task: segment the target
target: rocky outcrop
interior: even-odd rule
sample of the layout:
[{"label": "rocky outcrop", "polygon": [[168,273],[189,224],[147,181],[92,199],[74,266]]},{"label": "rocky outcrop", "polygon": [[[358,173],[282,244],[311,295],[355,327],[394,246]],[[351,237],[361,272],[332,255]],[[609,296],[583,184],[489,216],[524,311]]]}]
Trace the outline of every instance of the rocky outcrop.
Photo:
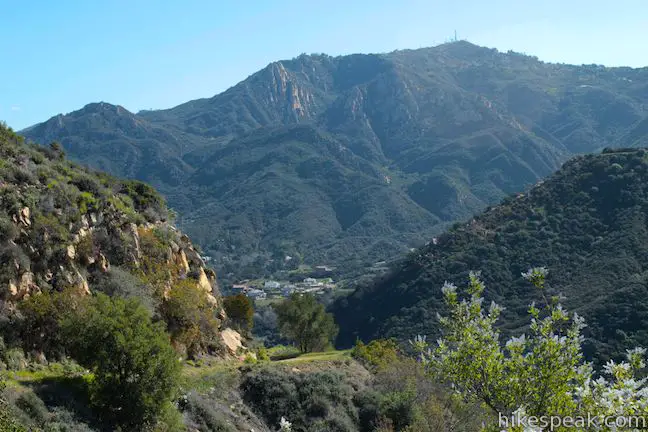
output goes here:
[{"label": "rocky outcrop", "polygon": [[109,271],[110,269],[110,264],[108,260],[105,256],[104,254],[100,253],[97,261],[96,262],[98,268],[101,272],[105,273]]},{"label": "rocky outcrop", "polygon": [[72,261],[76,258],[76,250],[74,246],[75,245],[68,245],[66,249],[66,255],[69,260]]},{"label": "rocky outcrop", "polygon": [[130,223],[127,230],[134,243],[134,249],[135,253],[134,255],[138,260],[142,257],[141,253],[140,244],[140,239],[139,235],[138,226],[134,223]]},{"label": "rocky outcrop", "polygon": [[[138,269],[143,256],[140,237],[143,233],[158,229],[167,230],[178,235],[177,241],[170,241],[167,262],[176,266],[180,277],[192,277],[196,282],[196,288],[207,293],[209,302],[215,306],[219,304],[220,293],[217,285],[215,272],[206,266],[200,254],[196,251],[188,237],[179,233],[174,227],[163,222],[142,224],[123,223],[119,214],[108,215],[91,213],[83,216],[79,222],[69,226],[71,242],[63,247],[63,260],[56,267],[39,272],[39,276],[24,268],[14,259],[13,264],[18,275],[7,282],[7,292],[5,298],[12,301],[19,301],[41,291],[36,280],[60,289],[72,286],[84,295],[90,294],[92,289],[86,274],[95,271],[105,273],[110,270],[111,264],[107,253],[95,244],[94,235],[98,232],[104,232],[113,237],[121,239],[124,253],[129,257],[125,263]],[[14,223],[18,226],[23,226],[25,236],[32,224],[30,208],[23,208],[14,218]],[[49,233],[45,231],[43,240],[50,243]],[[34,254],[40,253],[33,246],[27,245]],[[169,288],[174,276],[169,272]],[[224,314],[223,309],[218,309],[220,315]]]},{"label": "rocky outcrop", "polygon": [[198,287],[203,290],[211,294],[212,290],[212,286],[210,282],[207,277],[206,273],[202,267],[201,266],[199,270],[198,283]]},{"label": "rocky outcrop", "polygon": [[213,283],[208,277],[203,267],[200,267],[198,273],[198,288],[204,291],[208,294],[208,300],[214,305],[218,304],[218,300],[213,295],[214,288],[212,284]]},{"label": "rocky outcrop", "polygon": [[29,207],[24,207],[20,212],[19,219],[20,223],[24,225],[26,227],[30,227],[31,225],[31,217],[30,219],[31,213]]},{"label": "rocky outcrop", "polygon": [[[100,292],[110,295],[138,297],[145,306],[171,324],[173,318],[166,314],[164,295],[173,287],[189,291],[187,298],[197,298],[200,316],[196,317],[192,310],[179,310],[190,319],[208,321],[210,325],[199,328],[206,342],[199,347],[205,353],[217,352],[220,347],[217,341],[223,312],[214,272],[206,269],[205,263],[191,241],[168,222],[170,215],[163,198],[150,186],[137,181],[121,180],[80,167],[64,160],[60,144],[45,148],[34,145],[25,145],[24,140],[0,123],[0,161],[12,169],[0,170],[0,304],[6,305],[7,318],[20,317],[20,302],[41,293],[66,292],[65,302]],[[170,329],[172,339],[181,334]]]},{"label": "rocky outcrop", "polygon": [[185,252],[184,250],[179,250],[179,252],[177,252],[175,256],[176,256],[175,263],[180,267],[180,271],[184,274],[188,274],[190,270],[190,266]]},{"label": "rocky outcrop", "polygon": [[23,300],[34,294],[40,293],[40,288],[34,283],[34,274],[31,272],[24,272],[19,278],[10,280],[8,286],[9,299],[14,301]]}]

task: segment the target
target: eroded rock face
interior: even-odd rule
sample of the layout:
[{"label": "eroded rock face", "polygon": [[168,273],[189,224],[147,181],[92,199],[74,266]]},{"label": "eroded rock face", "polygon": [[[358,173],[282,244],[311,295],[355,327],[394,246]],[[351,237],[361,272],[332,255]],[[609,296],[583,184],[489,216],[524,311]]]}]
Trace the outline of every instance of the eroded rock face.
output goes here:
[{"label": "eroded rock face", "polygon": [[100,270],[104,273],[108,272],[110,269],[110,264],[108,260],[103,253],[99,253],[98,264]]},{"label": "eroded rock face", "polygon": [[[137,288],[147,309],[162,314],[164,303],[162,297],[172,288],[195,290],[189,293],[199,298],[201,312],[210,325],[199,328],[201,332],[209,332],[209,344],[204,344],[205,355],[214,351],[213,341],[219,337],[221,323],[214,318],[223,312],[212,273],[205,271],[203,261],[189,239],[167,221],[169,215],[162,198],[149,188],[129,181],[109,178],[67,163],[61,164],[59,151],[40,153],[34,148],[22,145],[22,139],[0,124],[0,158],[6,165],[24,168],[24,176],[13,175],[10,171],[0,174],[0,285],[0,301],[6,308],[8,318],[19,315],[21,302],[40,293],[65,293],[65,297],[58,297],[69,308],[95,290],[119,296],[121,287],[130,286]],[[236,336],[229,335],[228,340],[236,350]],[[40,358],[41,352],[31,352],[32,358]],[[205,305],[205,295],[214,306]],[[44,349],[33,344],[34,350]]]},{"label": "eroded rock face", "polygon": [[176,264],[180,267],[180,271],[184,274],[188,274],[190,270],[190,266],[186,256],[185,251],[181,249],[177,255],[176,253]]},{"label": "eroded rock face", "polygon": [[[38,244],[32,241],[31,231],[36,227],[30,218],[34,215],[26,207],[13,216],[13,224],[22,231],[15,242],[10,240],[8,245],[25,250],[32,261],[47,253],[48,267],[31,272],[28,260],[25,264],[18,258],[13,258],[8,264],[12,267],[10,273],[19,276],[1,280],[6,289],[0,292],[0,297],[15,304],[43,291],[71,289],[80,296],[90,295],[92,291],[92,280],[100,273],[109,273],[112,259],[123,269],[137,268],[148,271],[144,261],[149,251],[149,233],[158,229],[169,234],[163,244],[168,252],[162,255],[162,263],[170,264],[154,271],[166,272],[166,289],[162,289],[162,296],[166,297],[174,283],[189,277],[196,289],[204,292],[216,315],[222,321],[225,317],[214,271],[205,268],[205,263],[188,238],[164,222],[141,224],[127,222],[118,212],[112,213],[108,209],[104,215],[85,214],[78,221],[64,225],[69,231],[69,240],[63,244],[54,244],[53,240],[60,241],[46,230],[42,234]],[[223,337],[233,355],[242,346],[241,336],[230,328]]]},{"label": "eroded rock face", "polygon": [[203,267],[199,267],[198,284],[198,288],[204,291],[208,294],[207,298],[209,302],[213,305],[217,305],[218,301],[213,294],[214,288]]},{"label": "eroded rock face", "polygon": [[203,290],[209,293],[213,292],[212,291],[212,286],[205,272],[203,267],[200,267],[199,271],[198,282],[198,287]]},{"label": "eroded rock face", "polygon": [[128,231],[134,242],[135,247],[135,251],[134,255],[138,260],[142,257],[141,253],[140,244],[140,239],[137,225],[134,223],[132,223],[128,225]]},{"label": "eroded rock face", "polygon": [[82,295],[87,295],[91,294],[90,288],[87,280],[80,270],[73,265],[72,264],[71,268],[66,268],[62,266],[59,267],[59,272],[57,276],[62,279],[62,287],[71,287],[75,289]]},{"label": "eroded rock face", "polygon": [[8,287],[8,291],[10,300],[16,301],[25,299],[34,294],[40,293],[40,288],[35,284],[34,279],[34,274],[31,272],[24,272],[17,280],[13,279],[9,281]]}]

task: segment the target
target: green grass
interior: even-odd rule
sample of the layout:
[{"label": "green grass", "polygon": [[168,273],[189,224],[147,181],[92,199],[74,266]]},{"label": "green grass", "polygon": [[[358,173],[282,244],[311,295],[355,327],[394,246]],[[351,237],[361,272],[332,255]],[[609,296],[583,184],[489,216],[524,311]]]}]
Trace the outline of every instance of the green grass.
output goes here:
[{"label": "green grass", "polygon": [[265,307],[282,302],[286,298],[282,297],[273,297],[275,298],[257,299],[254,301],[256,306],[259,307]]},{"label": "green grass", "polygon": [[76,365],[72,366],[68,365],[67,367],[60,363],[53,363],[48,366],[36,369],[25,369],[17,371],[6,371],[4,374],[8,384],[18,386],[49,380],[65,379],[74,376],[90,376],[91,374],[86,372],[80,367]]},{"label": "green grass", "polygon": [[[181,385],[182,389],[191,389],[201,393],[212,391],[215,389],[225,391],[229,389],[237,387],[240,376],[239,367],[245,364],[237,360],[226,360],[207,365],[195,365],[185,364],[182,374]],[[275,350],[275,354],[284,355],[290,355],[295,356],[290,358],[283,358],[280,360],[273,360],[263,364],[270,365],[300,364],[307,363],[340,361],[352,358],[349,350],[340,351],[336,350],[304,354],[300,354],[294,350],[290,351],[291,347],[278,347],[280,351]]]},{"label": "green grass", "polygon": [[238,368],[242,363],[238,361],[225,361],[207,366],[195,366],[185,365],[182,372],[181,385],[184,389],[192,389],[202,393],[213,389],[224,389],[236,387],[239,376]]},{"label": "green grass", "polygon": [[329,361],[338,361],[352,358],[350,354],[351,350],[333,350],[331,351],[310,353],[299,355],[297,357],[274,361],[273,363],[299,363],[306,362]]}]

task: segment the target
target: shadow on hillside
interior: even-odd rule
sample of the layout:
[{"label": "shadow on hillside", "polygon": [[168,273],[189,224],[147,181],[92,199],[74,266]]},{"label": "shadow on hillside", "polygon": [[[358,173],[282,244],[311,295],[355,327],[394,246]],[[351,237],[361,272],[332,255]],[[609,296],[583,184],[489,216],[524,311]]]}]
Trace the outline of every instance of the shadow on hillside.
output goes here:
[{"label": "shadow on hillside", "polygon": [[76,420],[86,424],[94,430],[99,431],[103,430],[98,418],[94,414],[91,409],[86,383],[82,377],[53,377],[51,378],[46,378],[26,384],[45,404],[50,412],[63,410],[73,414]]},{"label": "shadow on hillside", "polygon": [[269,356],[271,361],[278,361],[297,358],[301,356],[302,354],[298,352],[289,352],[285,353],[281,353],[273,354]]}]

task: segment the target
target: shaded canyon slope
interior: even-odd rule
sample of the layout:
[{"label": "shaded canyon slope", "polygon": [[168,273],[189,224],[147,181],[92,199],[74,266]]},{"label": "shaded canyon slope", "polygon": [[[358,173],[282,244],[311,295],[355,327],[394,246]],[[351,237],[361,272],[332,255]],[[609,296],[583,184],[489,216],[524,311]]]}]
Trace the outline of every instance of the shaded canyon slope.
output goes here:
[{"label": "shaded canyon slope", "polygon": [[334,308],[341,330],[338,343],[345,346],[354,343],[356,338],[369,339],[391,335],[404,341],[420,334],[435,338],[439,334],[437,313],[444,313],[441,288],[445,280],[465,288],[470,271],[481,271],[485,284],[487,301],[494,300],[505,307],[501,321],[503,332],[517,331],[529,323],[528,308],[533,301],[542,304],[543,296],[520,275],[531,267],[544,266],[548,269],[548,295],[564,295],[564,306],[586,317],[585,354],[603,361],[636,346],[645,346],[648,342],[648,272],[648,150],[613,150],[609,149],[600,154],[574,157],[556,173],[524,194],[513,195],[466,222],[459,223],[405,259],[387,276],[339,301]]}]

